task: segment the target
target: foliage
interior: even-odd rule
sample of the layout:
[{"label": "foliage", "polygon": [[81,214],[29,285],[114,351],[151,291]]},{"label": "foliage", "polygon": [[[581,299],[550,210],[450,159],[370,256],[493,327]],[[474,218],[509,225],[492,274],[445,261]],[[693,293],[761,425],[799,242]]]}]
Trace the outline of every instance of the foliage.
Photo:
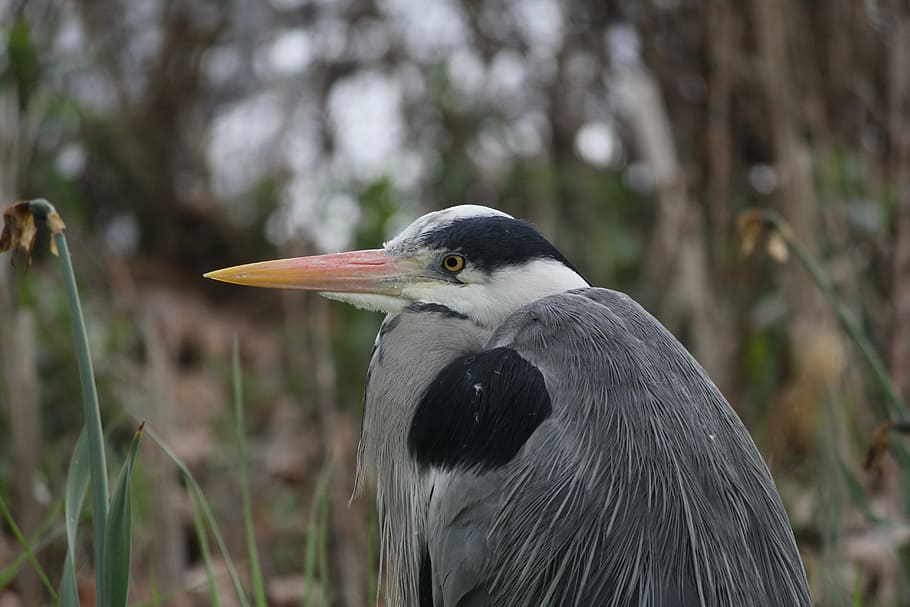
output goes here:
[{"label": "foliage", "polygon": [[[146,444],[133,479],[131,598],[152,604],[177,599],[195,605],[222,602],[357,605],[372,601],[376,546],[370,544],[371,497],[348,500],[368,355],[381,318],[302,295],[254,292],[204,282],[204,271],[248,261],[350,247],[375,248],[417,213],[461,202],[488,203],[536,223],[592,282],[629,292],[685,342],[741,414],[771,466],[792,517],[818,600],[823,604],[901,604],[909,594],[907,512],[905,437],[893,431],[875,434],[888,419],[901,423],[910,384],[910,365],[899,363],[907,328],[907,266],[899,262],[909,237],[904,133],[907,13],[901,2],[588,2],[584,1],[248,3],[217,11],[206,3],[169,2],[142,12],[127,3],[39,0],[0,6],[0,190],[3,204],[36,196],[50,198],[67,219],[69,244],[79,252],[72,292],[60,286],[46,233],[39,228],[31,263],[0,273],[0,308],[34,315],[40,432],[34,469],[24,471],[10,439],[20,428],[0,396],[0,492],[12,515],[0,529],[0,590],[52,602],[54,594],[26,574],[42,568],[64,597],[88,596],[105,567],[89,564],[91,547],[103,547],[103,487],[93,488],[92,511],[79,516],[90,477],[107,479],[101,466],[129,453],[138,419],[148,419]],[[813,278],[804,272],[799,254],[778,265],[763,255],[741,256],[735,220],[747,207],[778,212],[813,259]],[[69,327],[76,277],[87,327],[75,344]],[[231,410],[233,335],[245,383]],[[80,415],[75,395],[94,384],[97,408]],[[94,383],[73,363],[93,352]],[[869,444],[884,446],[868,471],[861,466]],[[21,381],[1,367],[2,389],[17,390]],[[77,438],[85,416],[92,422],[90,441]],[[852,318],[846,333],[837,328],[840,308]],[[0,340],[12,332],[11,316],[0,319]],[[95,525],[95,533],[75,534],[81,523]],[[27,522],[32,509],[51,519]],[[17,543],[14,521],[31,552]],[[35,492],[19,489],[27,475]]]}]

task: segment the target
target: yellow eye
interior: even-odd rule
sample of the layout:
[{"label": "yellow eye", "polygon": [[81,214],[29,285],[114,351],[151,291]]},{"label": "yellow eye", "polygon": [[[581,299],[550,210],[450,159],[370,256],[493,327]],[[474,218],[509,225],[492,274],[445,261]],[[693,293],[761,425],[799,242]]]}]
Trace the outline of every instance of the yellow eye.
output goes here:
[{"label": "yellow eye", "polygon": [[442,261],[442,266],[444,270],[454,273],[463,270],[465,263],[465,259],[459,255],[451,254],[445,256]]}]

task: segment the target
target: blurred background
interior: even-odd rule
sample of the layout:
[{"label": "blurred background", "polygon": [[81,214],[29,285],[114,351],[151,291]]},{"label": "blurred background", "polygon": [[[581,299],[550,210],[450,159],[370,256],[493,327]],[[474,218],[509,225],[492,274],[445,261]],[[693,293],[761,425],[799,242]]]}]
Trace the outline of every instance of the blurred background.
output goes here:
[{"label": "blurred background", "polygon": [[[593,283],[629,292],[673,331],[698,358],[747,424],[774,474],[791,517],[818,605],[910,605],[910,492],[896,460],[887,454],[873,470],[862,469],[866,448],[882,418],[881,392],[806,272],[794,261],[741,253],[735,218],[747,207],[776,208],[818,260],[884,360],[905,399],[910,396],[910,6],[903,0],[565,0],[236,0],[0,0],[0,203],[41,196],[55,203],[65,221],[87,316],[109,445],[122,457],[138,418],[147,420],[197,476],[244,577],[248,575],[231,407],[230,341],[238,334],[246,389],[247,436],[256,534],[270,605],[299,605],[304,593],[304,547],[312,519],[325,524],[327,568],[318,583],[327,605],[353,607],[371,604],[375,593],[375,514],[370,494],[350,503],[365,369],[380,317],[305,294],[245,289],[202,280],[203,271],[254,260],[376,246],[423,212],[463,202],[489,204],[536,223]],[[66,549],[60,503],[70,453],[82,422],[79,382],[62,284],[42,237],[30,270],[0,258],[0,491],[27,538],[41,532],[36,554],[56,586]],[[148,600],[154,586],[169,606],[206,605],[209,597],[189,500],[177,472],[151,441],[145,441],[135,477],[132,602]],[[28,565],[0,588],[1,607],[43,605],[51,600]],[[94,581],[88,531],[77,551],[80,592],[90,601]],[[7,525],[0,523],[0,570],[21,552]],[[325,518],[313,510],[318,479],[327,478]],[[216,575],[229,587],[216,554]]]}]

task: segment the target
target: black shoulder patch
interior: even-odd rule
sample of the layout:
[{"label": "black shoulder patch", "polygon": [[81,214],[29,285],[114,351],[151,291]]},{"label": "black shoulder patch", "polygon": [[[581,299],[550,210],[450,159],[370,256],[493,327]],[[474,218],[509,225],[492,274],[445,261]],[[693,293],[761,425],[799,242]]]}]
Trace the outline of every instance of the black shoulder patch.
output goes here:
[{"label": "black shoulder patch", "polygon": [[512,349],[502,347],[476,354],[464,356],[447,365],[432,382],[418,405],[410,430],[408,440],[410,453],[419,463],[449,469],[455,468],[488,470],[508,463],[536,429],[551,413],[551,401],[541,372]]}]

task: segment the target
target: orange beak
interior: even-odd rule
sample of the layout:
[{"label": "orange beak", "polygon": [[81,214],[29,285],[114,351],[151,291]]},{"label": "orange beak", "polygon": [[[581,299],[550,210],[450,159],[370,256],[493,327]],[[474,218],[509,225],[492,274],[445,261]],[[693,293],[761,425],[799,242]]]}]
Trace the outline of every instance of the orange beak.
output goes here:
[{"label": "orange beak", "polygon": [[376,249],[260,262],[231,267],[206,273],[204,277],[224,282],[250,286],[343,293],[363,293],[399,296],[408,279],[391,255],[383,249]]}]

